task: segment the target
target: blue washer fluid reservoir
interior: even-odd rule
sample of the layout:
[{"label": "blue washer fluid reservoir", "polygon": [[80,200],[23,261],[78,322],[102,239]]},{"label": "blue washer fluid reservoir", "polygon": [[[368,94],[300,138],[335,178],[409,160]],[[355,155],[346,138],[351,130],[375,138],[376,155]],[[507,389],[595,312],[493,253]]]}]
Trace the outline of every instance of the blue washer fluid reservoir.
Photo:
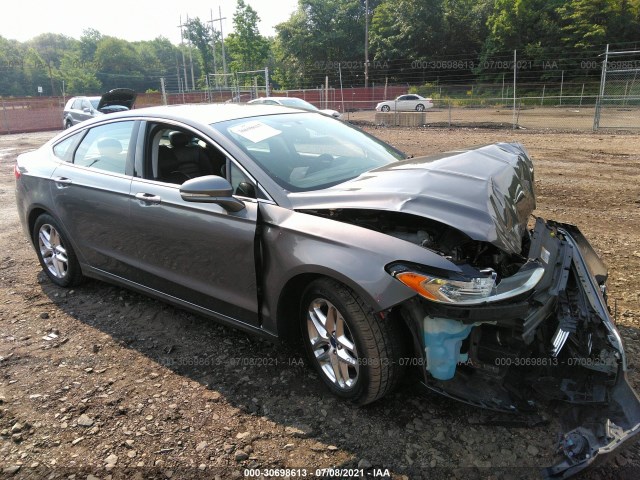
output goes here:
[{"label": "blue washer fluid reservoir", "polygon": [[449,380],[453,378],[455,374],[456,366],[458,362],[466,362],[468,358],[468,354],[460,354],[460,350],[462,342],[469,334],[474,325],[466,325],[461,322],[449,319],[441,318],[434,318],[427,316],[423,322],[423,328],[425,344],[425,350],[427,361],[427,369],[434,378],[441,380]]}]

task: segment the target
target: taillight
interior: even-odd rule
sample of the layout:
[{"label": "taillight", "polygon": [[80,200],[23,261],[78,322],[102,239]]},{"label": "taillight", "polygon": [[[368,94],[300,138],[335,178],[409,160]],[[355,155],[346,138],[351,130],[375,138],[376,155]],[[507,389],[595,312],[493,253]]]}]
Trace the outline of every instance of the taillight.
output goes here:
[{"label": "taillight", "polygon": [[14,167],[14,173],[16,180],[20,178],[21,174],[21,173],[19,169],[17,162]]}]

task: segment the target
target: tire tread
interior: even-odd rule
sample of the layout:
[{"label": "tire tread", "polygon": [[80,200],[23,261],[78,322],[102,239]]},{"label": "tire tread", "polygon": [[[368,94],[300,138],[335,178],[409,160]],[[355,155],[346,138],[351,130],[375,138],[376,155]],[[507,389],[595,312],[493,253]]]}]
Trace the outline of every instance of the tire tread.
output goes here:
[{"label": "tire tread", "polygon": [[360,322],[366,328],[359,328],[362,344],[368,347],[366,352],[359,351],[360,357],[365,357],[379,359],[378,364],[370,364],[368,369],[369,379],[367,387],[358,398],[354,399],[360,405],[371,403],[391,392],[402,379],[403,370],[398,361],[403,352],[403,344],[399,327],[394,319],[386,317],[380,319],[376,318],[376,314],[358,294],[343,284],[332,279],[325,278],[314,282],[309,288],[314,285],[335,293],[343,302],[350,317],[356,322]]}]

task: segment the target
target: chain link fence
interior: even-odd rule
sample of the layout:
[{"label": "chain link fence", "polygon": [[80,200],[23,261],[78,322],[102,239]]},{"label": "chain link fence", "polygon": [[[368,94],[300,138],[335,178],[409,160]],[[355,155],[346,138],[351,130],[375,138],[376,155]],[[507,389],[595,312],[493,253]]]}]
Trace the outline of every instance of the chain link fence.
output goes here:
[{"label": "chain link fence", "polygon": [[[160,105],[199,103],[245,102],[265,95],[299,97],[322,109],[332,109],[341,112],[344,120],[374,124],[406,126],[471,127],[544,129],[570,131],[587,131],[601,129],[640,129],[640,62],[617,61],[611,62],[604,58],[602,79],[583,83],[564,81],[561,74],[561,82],[546,82],[509,84],[507,75],[502,75],[503,82],[446,85],[442,84],[402,85],[374,84],[370,87],[350,87],[340,88],[329,85],[328,76],[324,85],[309,89],[271,91],[268,70],[209,75],[194,89],[194,84],[184,72],[158,78],[158,90],[139,94],[135,108]],[[67,97],[0,98],[0,134],[61,129],[62,125],[62,113]],[[376,105],[380,102],[393,99],[410,92],[429,97],[434,106],[423,112],[375,112]],[[624,52],[627,56],[640,57],[640,52]]]},{"label": "chain link fence", "polygon": [[370,123],[389,126],[463,127],[490,128],[551,129],[561,131],[592,131],[594,121],[596,97],[562,97],[548,96],[516,98],[514,107],[513,99],[490,98],[476,99],[432,99],[433,107],[421,112],[397,112],[392,110],[388,113],[357,108],[344,114],[344,118],[350,121]]},{"label": "chain link fence", "polygon": [[[342,113],[344,120],[374,124],[395,125],[414,125],[440,127],[471,127],[549,129],[568,131],[593,131],[598,96],[559,96],[520,97],[515,100],[515,110],[513,99],[492,98],[432,99],[433,107],[428,109],[420,117],[415,117],[415,112],[375,112],[375,105],[385,98],[369,89],[360,88],[327,90],[318,88],[301,90],[271,92],[271,96],[286,96],[302,98],[320,108],[334,109]],[[5,99],[0,100],[0,133],[13,133],[62,129],[64,99],[60,97]],[[150,106],[195,103],[245,102],[255,97],[255,92],[250,89],[221,88],[208,90],[140,94],[136,102],[136,109]],[[636,96],[624,99],[607,99],[600,102],[600,128],[630,129],[640,127],[640,102]],[[389,97],[407,93],[407,86],[388,86]],[[405,116],[413,116],[412,120],[405,120]]]},{"label": "chain link fence", "polygon": [[603,66],[600,94],[598,98],[594,120],[594,130],[600,128],[614,128],[635,129],[640,128],[640,67],[640,51],[631,51],[615,52],[607,49]]}]

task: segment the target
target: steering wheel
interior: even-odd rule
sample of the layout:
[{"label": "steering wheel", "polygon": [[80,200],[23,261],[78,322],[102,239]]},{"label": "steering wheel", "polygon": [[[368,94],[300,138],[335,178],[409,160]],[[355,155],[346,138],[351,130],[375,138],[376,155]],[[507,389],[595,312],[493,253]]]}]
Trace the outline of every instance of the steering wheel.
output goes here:
[{"label": "steering wheel", "polygon": [[306,172],[305,176],[307,176],[318,171],[323,170],[331,166],[335,158],[331,154],[324,153],[315,158],[313,163],[309,167]]}]

